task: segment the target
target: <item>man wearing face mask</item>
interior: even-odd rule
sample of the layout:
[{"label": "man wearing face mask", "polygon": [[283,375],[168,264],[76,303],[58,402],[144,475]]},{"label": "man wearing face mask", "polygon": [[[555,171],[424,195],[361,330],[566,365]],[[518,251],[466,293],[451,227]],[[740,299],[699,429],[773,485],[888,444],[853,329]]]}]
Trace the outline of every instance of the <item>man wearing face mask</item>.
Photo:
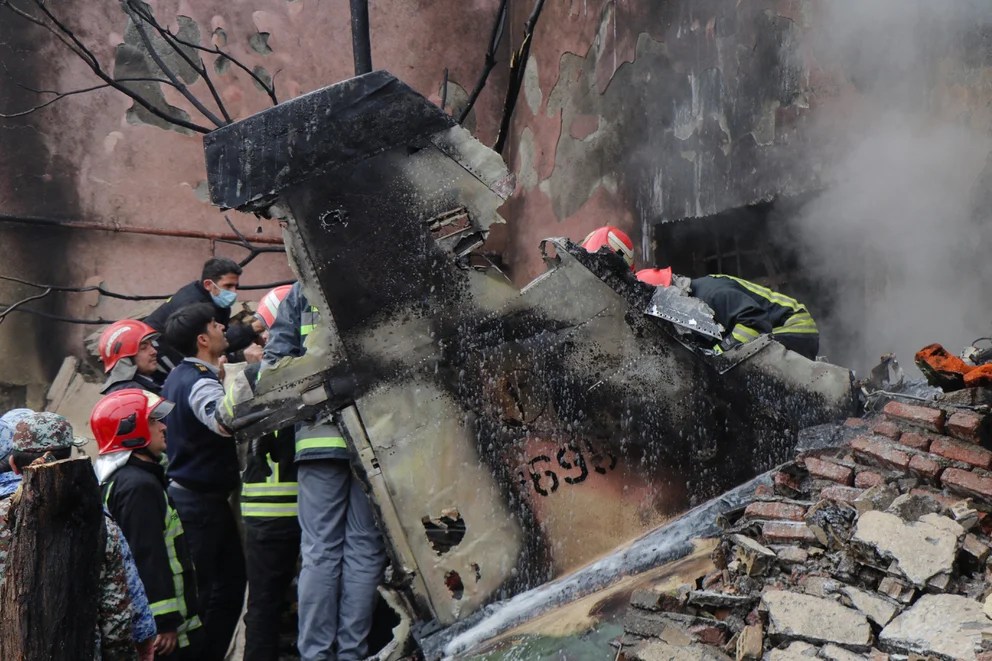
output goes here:
[{"label": "man wearing face mask", "polygon": [[[254,343],[258,333],[251,325],[230,324],[231,309],[237,299],[237,290],[242,269],[236,262],[225,258],[211,258],[204,264],[200,279],[184,286],[162,305],[148,316],[144,321],[158,332],[164,332],[166,321],[177,310],[194,303],[211,303],[215,312],[215,320],[225,326],[225,335],[228,341],[228,360],[234,362],[241,359],[233,355],[243,350],[246,362],[260,362],[262,354],[262,348]],[[160,369],[167,373],[183,360],[183,354],[159,338],[158,357]]]}]

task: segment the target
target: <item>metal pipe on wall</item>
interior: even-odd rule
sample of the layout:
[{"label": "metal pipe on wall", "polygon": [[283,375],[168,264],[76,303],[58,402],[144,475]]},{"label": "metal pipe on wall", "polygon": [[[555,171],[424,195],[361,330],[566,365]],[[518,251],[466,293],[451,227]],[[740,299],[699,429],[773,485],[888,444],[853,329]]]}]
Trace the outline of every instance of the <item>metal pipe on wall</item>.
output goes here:
[{"label": "metal pipe on wall", "polygon": [[[6,223],[39,226],[59,227],[63,228],[159,236],[210,240],[215,241],[219,240],[238,242],[241,238],[233,234],[162,228],[154,228],[125,225],[112,225],[98,222],[66,220],[40,217],[0,214],[0,223]],[[282,239],[278,237],[253,236],[250,240],[254,243],[261,244],[282,245]]]},{"label": "metal pipe on wall", "polygon": [[350,4],[351,8],[353,48],[356,76],[371,72],[372,69],[368,0],[351,0]]}]

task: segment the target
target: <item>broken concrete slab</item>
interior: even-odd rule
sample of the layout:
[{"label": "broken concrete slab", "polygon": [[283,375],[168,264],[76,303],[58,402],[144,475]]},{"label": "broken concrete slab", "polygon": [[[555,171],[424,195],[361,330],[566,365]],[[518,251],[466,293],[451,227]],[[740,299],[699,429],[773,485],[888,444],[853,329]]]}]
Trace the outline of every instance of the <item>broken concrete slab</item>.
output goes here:
[{"label": "broken concrete slab", "polygon": [[850,586],[846,586],[839,591],[850,600],[853,607],[867,616],[869,620],[882,627],[888,624],[900,609],[898,605],[881,596]]},{"label": "broken concrete slab", "polygon": [[643,644],[626,653],[626,658],[632,661],[732,661],[730,657],[708,646],[696,644],[688,646],[677,646],[658,641],[652,641]]},{"label": "broken concrete slab", "polygon": [[805,642],[798,641],[790,643],[785,649],[774,649],[768,652],[764,657],[765,661],[805,661],[808,659],[816,659],[818,651],[816,647]]},{"label": "broken concrete slab", "polygon": [[787,640],[799,640],[816,643],[836,643],[852,649],[868,651],[872,640],[872,631],[864,615],[856,610],[846,607],[830,599],[776,590],[765,593],[762,598],[762,606],[768,613],[769,635]]},{"label": "broken concrete slab", "polygon": [[981,603],[967,597],[940,594],[922,596],[919,601],[884,628],[879,637],[879,643],[883,650],[893,653],[929,655],[938,655],[942,658],[975,660],[984,636],[992,636],[992,622],[983,611]]},{"label": "broken concrete slab", "polygon": [[944,509],[942,504],[934,498],[924,494],[912,494],[906,493],[895,498],[885,511],[898,517],[906,522],[916,521],[926,514],[941,513]]},{"label": "broken concrete slab", "polygon": [[863,661],[865,655],[855,653],[833,644],[828,644],[819,651],[819,658],[829,661]]},{"label": "broken concrete slab", "polygon": [[735,650],[735,661],[741,661],[753,659],[758,659],[762,656],[764,633],[762,625],[759,622],[745,627],[737,638]]},{"label": "broken concrete slab", "polygon": [[924,515],[919,521],[907,523],[894,514],[876,511],[870,511],[863,514],[858,520],[852,542],[860,544],[885,559],[896,560],[899,572],[918,587],[924,587],[929,580],[939,574],[951,573],[958,546],[958,541],[964,534],[964,529],[949,518],[935,514]]}]

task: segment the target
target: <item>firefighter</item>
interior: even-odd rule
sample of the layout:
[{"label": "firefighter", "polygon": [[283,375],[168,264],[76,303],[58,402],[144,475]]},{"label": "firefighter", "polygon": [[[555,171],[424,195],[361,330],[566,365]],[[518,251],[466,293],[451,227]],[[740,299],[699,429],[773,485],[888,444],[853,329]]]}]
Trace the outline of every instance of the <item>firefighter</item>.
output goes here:
[{"label": "firefighter", "polygon": [[598,252],[602,248],[606,248],[615,252],[622,257],[631,270],[635,268],[633,251],[635,246],[627,234],[615,226],[603,226],[589,233],[581,243],[581,247],[592,253]]},{"label": "firefighter", "polygon": [[126,388],[137,388],[150,391],[157,394],[161,392],[161,384],[154,379],[158,371],[157,350],[153,344],[160,333],[147,324],[139,320],[125,319],[116,322],[107,327],[100,335],[98,349],[107,377],[100,394],[106,394]]},{"label": "firefighter", "polygon": [[[726,333],[724,340],[714,347],[714,351],[720,352],[751,341],[763,334],[769,334],[786,348],[815,361],[819,346],[819,336],[816,324],[805,305],[790,297],[752,282],[729,275],[708,275],[690,280],[688,293],[704,302],[713,310],[715,320],[722,325]],[[654,286],[671,286],[673,277],[670,268],[662,269],[643,269],[637,272],[638,279]]]},{"label": "firefighter", "polygon": [[[375,522],[370,502],[359,481],[351,472],[348,448],[335,420],[326,418],[297,426],[295,444],[299,488],[298,511],[302,542],[302,565],[298,585],[299,630],[298,647],[302,661],[337,659],[341,661],[366,658],[367,640],[385,564],[384,542]],[[310,305],[297,282],[281,303],[266,346],[263,370],[285,356],[302,356],[306,351],[305,342],[318,320],[318,309]]]},{"label": "firefighter", "polygon": [[178,310],[167,320],[164,338],[187,357],[170,372],[161,394],[176,405],[169,418],[169,441],[167,445],[169,492],[181,519],[197,575],[197,592],[200,596],[206,640],[201,658],[207,661],[220,660],[225,656],[241,613],[246,583],[243,551],[234,513],[229,500],[241,482],[235,442],[229,430],[220,423],[216,414],[224,399],[221,370],[228,345],[223,326],[216,318],[214,306],[206,303],[197,303]]},{"label": "firefighter", "polygon": [[[174,313],[184,307],[196,303],[205,303],[212,306],[216,320],[224,327],[229,346],[227,350],[231,362],[241,361],[241,356],[235,355],[243,351],[243,359],[249,362],[257,362],[261,359],[262,349],[254,343],[258,332],[252,325],[230,323],[232,307],[236,301],[242,268],[232,260],[224,258],[210,258],[204,265],[199,279],[182,287],[163,304],[143,320],[159,332],[164,332],[167,320]],[[185,358],[180,350],[169,343],[167,338],[159,342],[159,361],[161,371],[166,374]]]},{"label": "firefighter", "polygon": [[[297,472],[294,460],[294,429],[289,427],[250,442],[243,478],[240,502],[245,531],[245,553],[248,584],[248,596],[246,616],[245,661],[276,661],[279,657],[278,641],[281,616],[287,609],[287,595],[296,571],[296,563],[300,548],[300,527],[297,518]],[[263,327],[262,336],[267,337],[281,302],[291,290],[290,284],[270,290],[260,302],[255,316]],[[249,384],[256,383],[259,363],[246,367],[245,375]]]},{"label": "firefighter", "polygon": [[199,658],[202,633],[194,572],[181,521],[167,492],[165,473],[160,461],[166,446],[164,419],[173,408],[173,404],[150,392],[137,389],[123,389],[105,396],[94,406],[89,423],[100,450],[95,466],[106,506],[121,529],[134,555],[140,577],[148,597],[158,632],[154,644],[155,654],[161,658],[193,661]]}]

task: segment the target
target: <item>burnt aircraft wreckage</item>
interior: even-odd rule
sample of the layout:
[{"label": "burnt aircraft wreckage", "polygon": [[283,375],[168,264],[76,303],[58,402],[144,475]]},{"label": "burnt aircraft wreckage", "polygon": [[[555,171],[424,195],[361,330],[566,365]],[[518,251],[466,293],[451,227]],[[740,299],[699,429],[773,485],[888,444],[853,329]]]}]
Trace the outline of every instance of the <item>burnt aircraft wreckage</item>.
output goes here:
[{"label": "burnt aircraft wreckage", "polygon": [[[414,624],[414,634],[429,656],[456,655],[475,644],[465,632],[510,598],[539,587],[549,603],[571,600],[594,591],[618,576],[643,570],[657,554],[630,551],[633,540],[655,539],[662,524],[788,458],[799,429],[850,415],[856,402],[849,370],[807,360],[765,337],[716,357],[706,350],[717,327],[695,299],[678,301],[637,281],[621,259],[611,254],[588,254],[564,238],[542,243],[548,270],[521,291],[477,252],[514,184],[502,160],[434,105],[386,72],[373,72],[302,96],[207,135],[205,145],[212,203],[283,221],[289,257],[310,301],[321,310],[322,327],[308,336],[306,356],[285,359],[261,376],[255,397],[236,408],[244,439],[324,412],[337,414],[384,531],[393,569],[388,580]],[[533,603],[485,627],[484,639],[543,609]],[[601,563],[616,548],[625,548],[618,562]]]}]

